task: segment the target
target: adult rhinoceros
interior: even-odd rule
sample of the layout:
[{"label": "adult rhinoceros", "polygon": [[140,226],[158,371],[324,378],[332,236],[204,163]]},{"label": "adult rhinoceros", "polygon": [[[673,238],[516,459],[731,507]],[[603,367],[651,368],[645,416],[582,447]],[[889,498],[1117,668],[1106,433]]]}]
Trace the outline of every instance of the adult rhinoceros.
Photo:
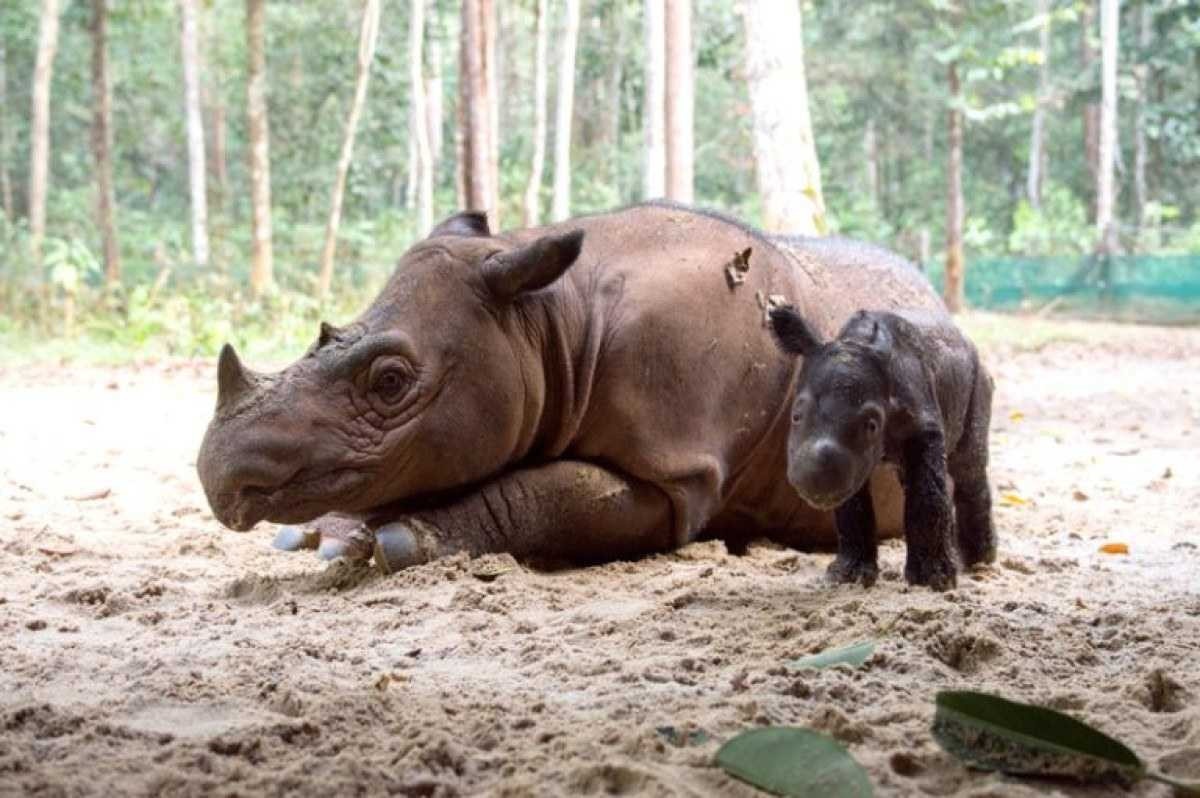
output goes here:
[{"label": "adult rhinoceros", "polygon": [[[791,394],[798,363],[777,350],[765,322],[766,305],[782,301],[796,306],[820,334],[830,338],[857,308],[944,307],[921,274],[901,258],[878,248],[845,240],[767,236],[722,215],[656,202],[532,229],[491,234],[483,214],[455,214],[406,252],[376,300],[348,327],[321,326],[319,337],[302,358],[275,375],[250,372],[227,344],[219,359],[219,399],[198,458],[199,474],[214,514],[227,527],[246,531],[262,520],[292,524],[334,514],[366,521],[348,536],[343,522],[320,520],[327,553],[374,556],[385,571],[453,552],[509,552],[522,557],[591,561],[630,557],[676,547],[702,536],[773,536],[801,546],[831,545],[834,539],[832,515],[804,505],[785,479]],[[893,534],[901,528],[902,502],[894,475],[882,470],[872,482],[880,528]]]}]

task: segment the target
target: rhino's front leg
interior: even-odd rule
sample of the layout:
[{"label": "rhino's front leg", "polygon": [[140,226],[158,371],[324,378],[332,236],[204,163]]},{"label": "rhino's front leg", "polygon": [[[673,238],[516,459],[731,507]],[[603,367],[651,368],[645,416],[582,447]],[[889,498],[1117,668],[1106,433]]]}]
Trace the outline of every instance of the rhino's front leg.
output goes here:
[{"label": "rhino's front leg", "polygon": [[633,480],[596,465],[578,461],[556,461],[543,466],[513,471],[485,484],[454,504],[392,519],[381,525],[371,524],[375,531],[375,556],[378,567],[386,573],[463,550],[474,555],[490,552],[508,552],[517,556],[585,561],[598,561],[634,557],[668,549],[672,543],[672,509],[666,494],[651,484]]}]

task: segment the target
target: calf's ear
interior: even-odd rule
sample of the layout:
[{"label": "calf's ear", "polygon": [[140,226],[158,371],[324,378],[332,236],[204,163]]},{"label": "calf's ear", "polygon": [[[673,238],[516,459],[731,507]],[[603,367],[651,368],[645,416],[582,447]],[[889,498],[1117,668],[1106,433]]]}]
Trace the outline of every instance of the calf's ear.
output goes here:
[{"label": "calf's ear", "polygon": [[810,326],[793,306],[785,305],[771,309],[770,314],[771,328],[777,343],[783,351],[790,354],[807,356],[815,352],[822,344]]},{"label": "calf's ear", "polygon": [[494,254],[485,260],[482,267],[484,280],[489,290],[498,301],[507,302],[526,292],[535,291],[549,285],[560,277],[577,259],[581,250],[584,234],[581,229],[565,233],[545,236],[518,248]]}]

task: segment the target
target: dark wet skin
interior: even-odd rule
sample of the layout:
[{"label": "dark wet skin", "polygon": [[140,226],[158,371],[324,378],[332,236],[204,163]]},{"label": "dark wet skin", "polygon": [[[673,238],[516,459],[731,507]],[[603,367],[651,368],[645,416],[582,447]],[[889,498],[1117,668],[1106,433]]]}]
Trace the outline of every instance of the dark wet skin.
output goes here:
[{"label": "dark wet skin", "polygon": [[804,358],[794,400],[788,450],[788,481],[803,499],[819,509],[835,509],[839,553],[827,572],[832,582],[874,584],[878,575],[875,516],[867,478],[883,461],[899,465],[905,497],[904,532],[907,548],[905,574],[908,583],[943,590],[955,587],[959,557],[965,567],[995,560],[996,544],[987,479],[988,435],[993,384],[972,344],[945,315],[926,311],[858,312],[847,322],[836,339],[825,343],[794,307],[781,307],[771,311],[771,325],[781,349]]}]

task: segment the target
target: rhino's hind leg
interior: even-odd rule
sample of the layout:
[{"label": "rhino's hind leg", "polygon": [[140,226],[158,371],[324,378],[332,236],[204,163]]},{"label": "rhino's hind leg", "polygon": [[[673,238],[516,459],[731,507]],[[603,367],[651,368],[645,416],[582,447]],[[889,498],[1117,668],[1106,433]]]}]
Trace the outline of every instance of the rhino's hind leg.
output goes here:
[{"label": "rhino's hind leg", "polygon": [[382,571],[390,572],[462,550],[474,555],[492,552],[508,552],[517,556],[585,562],[636,557],[668,549],[673,542],[671,505],[665,493],[649,483],[633,480],[596,465],[577,461],[556,461],[544,466],[514,471],[495,479],[452,505],[407,515],[382,524],[374,524],[376,563]]},{"label": "rhino's hind leg", "polygon": [[949,472],[954,482],[954,501],[960,553],[965,566],[994,562],[997,551],[997,540],[992,517],[992,501],[987,479],[988,443],[993,385],[991,379],[981,368],[977,376],[964,434],[956,452],[949,459]]},{"label": "rhino's hind leg", "polygon": [[344,557],[354,560],[366,560],[372,555],[372,540],[360,521],[335,515],[327,515],[306,524],[298,526],[284,526],[279,529],[271,545],[282,551],[315,550],[322,559],[331,560],[337,557]]}]

